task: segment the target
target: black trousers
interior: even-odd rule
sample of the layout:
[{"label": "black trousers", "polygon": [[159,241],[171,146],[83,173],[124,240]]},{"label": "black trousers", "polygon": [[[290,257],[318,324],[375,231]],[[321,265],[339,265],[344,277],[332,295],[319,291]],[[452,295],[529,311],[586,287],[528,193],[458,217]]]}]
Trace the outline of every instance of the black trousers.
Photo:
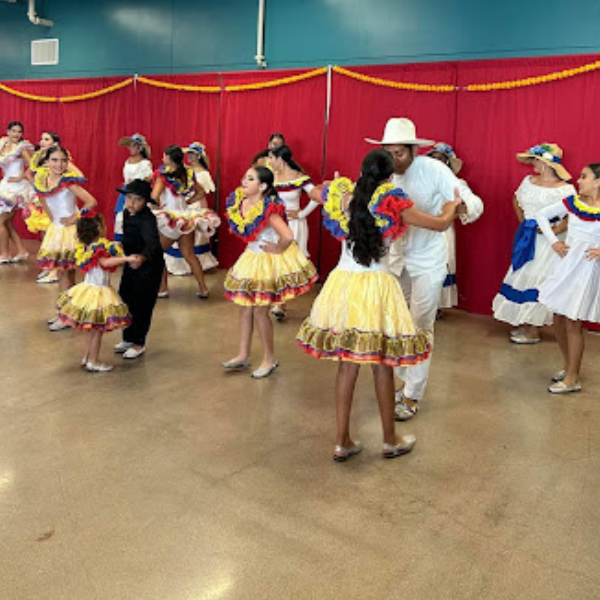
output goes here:
[{"label": "black trousers", "polygon": [[138,272],[129,267],[125,267],[120,283],[119,294],[128,307],[132,318],[131,325],[123,330],[123,340],[135,345],[144,346],[151,324],[153,310],[155,306],[162,276],[163,268],[158,269],[148,272]]}]

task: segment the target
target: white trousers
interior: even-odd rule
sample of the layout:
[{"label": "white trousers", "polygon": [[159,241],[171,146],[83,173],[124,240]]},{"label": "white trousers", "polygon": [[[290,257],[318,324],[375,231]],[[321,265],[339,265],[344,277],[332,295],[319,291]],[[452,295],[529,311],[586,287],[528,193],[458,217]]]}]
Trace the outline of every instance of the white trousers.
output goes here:
[{"label": "white trousers", "polygon": [[[446,267],[441,267],[420,275],[411,276],[405,267],[398,278],[400,283],[415,326],[428,333],[433,347],[434,333],[434,328],[440,295],[447,272]],[[414,366],[394,368],[396,376],[405,382],[404,393],[407,398],[421,400],[424,396],[428,378],[432,355],[431,353],[428,359]]]}]

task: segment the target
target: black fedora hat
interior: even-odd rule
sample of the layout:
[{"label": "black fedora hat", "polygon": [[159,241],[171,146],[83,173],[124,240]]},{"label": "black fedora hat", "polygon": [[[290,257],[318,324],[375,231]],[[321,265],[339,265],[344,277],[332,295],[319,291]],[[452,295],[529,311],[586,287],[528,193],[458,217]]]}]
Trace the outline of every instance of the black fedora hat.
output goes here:
[{"label": "black fedora hat", "polygon": [[157,204],[156,201],[152,199],[151,195],[152,191],[152,186],[148,181],[139,179],[135,179],[129,183],[122,188],[117,188],[117,191],[121,193],[126,195],[130,194],[138,196],[144,199],[148,202],[152,203]]}]

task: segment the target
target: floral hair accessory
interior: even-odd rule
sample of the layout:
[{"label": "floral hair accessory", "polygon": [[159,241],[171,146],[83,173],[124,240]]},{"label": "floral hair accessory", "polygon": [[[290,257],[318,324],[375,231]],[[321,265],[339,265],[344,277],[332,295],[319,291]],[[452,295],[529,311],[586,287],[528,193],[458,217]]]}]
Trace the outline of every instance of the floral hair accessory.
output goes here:
[{"label": "floral hair accessory", "polygon": [[572,177],[562,164],[563,156],[563,151],[561,147],[556,144],[544,142],[533,146],[523,153],[518,153],[516,156],[520,162],[531,163],[536,159],[541,161],[553,170],[560,179],[568,180]]},{"label": "floral hair accessory", "polygon": [[93,208],[85,209],[85,208],[80,211],[80,217],[83,218],[90,219],[94,218],[97,214],[96,210]]}]

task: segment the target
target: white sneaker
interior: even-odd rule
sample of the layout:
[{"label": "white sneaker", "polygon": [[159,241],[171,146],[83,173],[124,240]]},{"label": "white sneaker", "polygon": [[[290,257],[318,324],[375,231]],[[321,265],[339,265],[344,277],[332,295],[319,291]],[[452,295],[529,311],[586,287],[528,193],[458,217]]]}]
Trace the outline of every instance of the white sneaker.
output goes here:
[{"label": "white sneaker", "polygon": [[126,359],[135,359],[139,357],[144,354],[146,349],[145,346],[138,349],[136,349],[132,346],[123,353],[123,358]]},{"label": "white sneaker", "polygon": [[86,362],[85,369],[90,372],[109,372],[115,368],[111,365],[101,363],[99,364],[95,364],[90,362]]},{"label": "white sneaker", "polygon": [[52,317],[47,320],[47,324],[50,325],[51,325],[58,321],[58,317],[57,316],[53,316],[55,317]]},{"label": "white sneaker", "polygon": [[124,353],[134,345],[133,343],[125,341],[121,341],[113,347],[114,352],[118,354],[122,354]]},{"label": "white sneaker", "polygon": [[65,323],[57,319],[55,322],[50,325],[49,326],[49,330],[53,332],[58,331],[64,330],[69,328],[69,326]]}]

